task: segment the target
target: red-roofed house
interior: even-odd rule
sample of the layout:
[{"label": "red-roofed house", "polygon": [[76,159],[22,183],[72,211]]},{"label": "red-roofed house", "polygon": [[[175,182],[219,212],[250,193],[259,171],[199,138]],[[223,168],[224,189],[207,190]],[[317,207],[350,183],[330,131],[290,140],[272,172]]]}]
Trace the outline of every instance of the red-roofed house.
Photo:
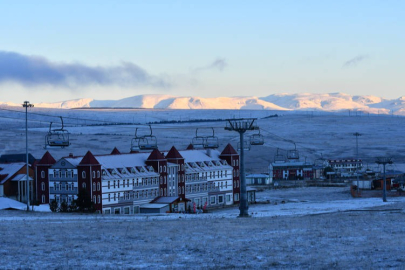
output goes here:
[{"label": "red-roofed house", "polygon": [[[27,202],[26,185],[26,164],[22,162],[16,162],[12,163],[4,163],[0,164],[0,197],[7,197],[23,202]],[[32,201],[32,194],[34,194],[33,187],[34,170],[29,166],[29,179],[30,185],[31,203]]]}]

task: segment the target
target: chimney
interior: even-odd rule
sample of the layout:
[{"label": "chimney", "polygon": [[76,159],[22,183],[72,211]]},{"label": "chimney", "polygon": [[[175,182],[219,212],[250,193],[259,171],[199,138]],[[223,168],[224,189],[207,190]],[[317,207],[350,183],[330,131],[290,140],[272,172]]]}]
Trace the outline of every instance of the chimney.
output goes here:
[{"label": "chimney", "polygon": [[74,157],[73,153],[69,153],[69,157],[72,158]]}]

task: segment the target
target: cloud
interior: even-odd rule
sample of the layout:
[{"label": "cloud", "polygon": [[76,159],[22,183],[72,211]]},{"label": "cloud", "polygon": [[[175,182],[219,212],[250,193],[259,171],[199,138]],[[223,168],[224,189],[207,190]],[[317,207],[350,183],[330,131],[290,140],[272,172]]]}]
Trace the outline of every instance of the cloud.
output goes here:
[{"label": "cloud", "polygon": [[220,71],[223,71],[227,66],[228,65],[226,60],[223,58],[216,58],[211,64],[201,67],[196,68],[191,71],[195,72],[199,72],[207,70],[211,70],[216,69]]},{"label": "cloud", "polygon": [[356,66],[361,62],[369,58],[369,55],[359,55],[345,62],[342,67],[345,68],[355,67]]},{"label": "cloud", "polygon": [[7,82],[14,82],[26,86],[38,86],[45,85],[71,87],[81,87],[91,85],[109,86],[114,85],[127,87],[142,86],[149,86],[161,88],[166,88],[170,86],[168,79],[148,74],[144,69],[130,62],[123,62],[119,65],[113,66],[89,66],[78,63],[60,63],[52,62],[43,57],[23,55],[19,53],[0,51],[0,83]]}]

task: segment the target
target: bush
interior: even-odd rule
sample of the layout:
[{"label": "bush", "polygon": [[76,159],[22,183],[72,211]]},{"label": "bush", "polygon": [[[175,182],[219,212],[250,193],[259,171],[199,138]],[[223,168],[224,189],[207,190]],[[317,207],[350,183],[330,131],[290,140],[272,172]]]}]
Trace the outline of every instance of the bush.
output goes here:
[{"label": "bush", "polygon": [[59,210],[61,211],[59,212],[68,212],[68,206],[66,202],[67,201],[62,201],[61,205]]},{"label": "bush", "polygon": [[57,212],[58,210],[58,202],[57,204],[56,200],[52,200],[49,205],[50,206],[50,210],[53,212]]}]

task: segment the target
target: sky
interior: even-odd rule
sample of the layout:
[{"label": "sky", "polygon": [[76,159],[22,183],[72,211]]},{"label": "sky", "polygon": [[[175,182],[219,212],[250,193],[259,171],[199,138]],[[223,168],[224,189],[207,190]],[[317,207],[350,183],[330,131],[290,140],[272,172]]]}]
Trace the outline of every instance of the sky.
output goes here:
[{"label": "sky", "polygon": [[278,93],[329,93],[340,92],[352,95],[372,95],[392,99],[405,95],[403,72],[405,60],[403,49],[405,45],[405,1],[297,1],[141,1],[6,1],[0,1],[0,101],[20,103],[25,100],[33,102],[50,102],[80,98],[115,99],[145,94],[167,94],[177,96],[217,97],[222,96],[252,96],[263,97]]}]

